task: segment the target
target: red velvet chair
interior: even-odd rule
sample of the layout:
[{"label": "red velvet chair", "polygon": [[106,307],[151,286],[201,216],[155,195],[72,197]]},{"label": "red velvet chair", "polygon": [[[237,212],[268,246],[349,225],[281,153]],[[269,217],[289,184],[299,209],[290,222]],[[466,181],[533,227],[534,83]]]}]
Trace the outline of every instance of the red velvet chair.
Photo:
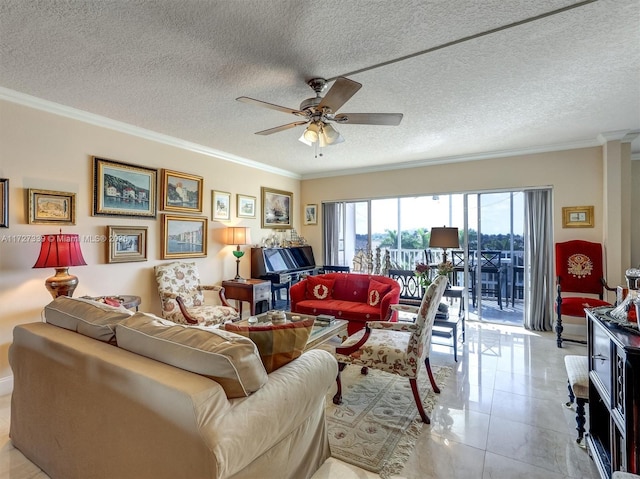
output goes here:
[{"label": "red velvet chair", "polygon": [[563,327],[563,317],[580,318],[580,324],[586,321],[584,309],[602,306],[611,306],[611,304],[603,300],[604,289],[615,291],[606,284],[603,272],[602,244],[579,240],[573,240],[555,244],[555,258],[557,282],[557,293],[556,304],[557,320],[556,324],[557,346],[562,348],[562,341],[569,341],[586,343],[586,341],[562,337]]}]

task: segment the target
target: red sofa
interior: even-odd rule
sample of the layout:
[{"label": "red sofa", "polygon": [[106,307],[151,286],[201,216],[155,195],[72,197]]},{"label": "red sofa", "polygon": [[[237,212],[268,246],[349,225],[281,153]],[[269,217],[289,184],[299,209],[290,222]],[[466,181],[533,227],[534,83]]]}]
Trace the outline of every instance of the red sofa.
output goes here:
[{"label": "red sofa", "polygon": [[[397,281],[383,276],[347,273],[330,273],[321,275],[310,276],[290,287],[291,312],[314,315],[323,314],[333,315],[338,319],[345,319],[349,321],[348,334],[350,335],[364,328],[367,321],[373,321],[386,320],[390,313],[390,305],[399,303],[400,287]],[[396,321],[395,315],[388,320]]]}]

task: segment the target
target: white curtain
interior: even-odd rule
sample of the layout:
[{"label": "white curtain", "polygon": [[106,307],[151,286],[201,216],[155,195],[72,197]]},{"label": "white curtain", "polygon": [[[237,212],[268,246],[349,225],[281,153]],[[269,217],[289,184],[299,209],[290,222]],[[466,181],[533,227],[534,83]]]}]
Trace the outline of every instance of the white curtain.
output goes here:
[{"label": "white curtain", "polygon": [[551,277],[553,252],[552,247],[552,214],[551,193],[550,189],[525,191],[525,253],[525,300],[525,311],[524,324],[525,328],[531,330],[546,331],[552,329],[552,294],[553,286]]},{"label": "white curtain", "polygon": [[323,203],[323,242],[324,250],[323,265],[339,265],[339,246],[340,218],[340,203]]}]

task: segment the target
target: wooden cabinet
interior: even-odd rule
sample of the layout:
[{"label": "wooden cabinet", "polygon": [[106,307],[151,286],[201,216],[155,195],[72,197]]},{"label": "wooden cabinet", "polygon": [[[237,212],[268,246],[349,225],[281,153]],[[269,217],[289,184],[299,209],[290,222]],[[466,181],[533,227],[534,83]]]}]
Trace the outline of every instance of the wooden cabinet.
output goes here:
[{"label": "wooden cabinet", "polygon": [[257,313],[265,312],[271,308],[271,282],[257,279],[247,279],[242,281],[233,280],[223,281],[222,285],[225,289],[225,295],[227,299],[236,300],[238,305],[239,314],[242,318],[242,302],[248,302],[250,307],[250,314],[254,315]]},{"label": "wooden cabinet", "polygon": [[638,448],[640,435],[640,335],[617,325],[607,320],[606,316],[587,310],[588,330],[589,383],[589,434],[586,439],[589,451],[597,466],[602,478],[609,479],[613,471],[619,470],[635,473],[640,473],[640,457]]}]

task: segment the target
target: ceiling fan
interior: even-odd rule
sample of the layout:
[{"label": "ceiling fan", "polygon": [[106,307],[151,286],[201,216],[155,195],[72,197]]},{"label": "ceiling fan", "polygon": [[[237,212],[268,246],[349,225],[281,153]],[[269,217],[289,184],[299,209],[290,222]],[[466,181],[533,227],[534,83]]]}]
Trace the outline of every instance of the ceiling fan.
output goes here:
[{"label": "ceiling fan", "polygon": [[301,104],[299,109],[293,109],[246,97],[240,97],[236,100],[299,116],[302,120],[257,132],[258,135],[268,135],[303,125],[308,125],[299,140],[310,146],[318,142],[318,146],[322,147],[343,142],[344,138],[340,134],[330,123],[334,122],[340,124],[360,124],[398,126],[404,114],[398,113],[344,113],[336,114],[337,110],[342,107],[363,85],[344,77],[338,77],[333,85],[327,92],[324,97],[320,95],[328,83],[324,78],[313,78],[306,83],[317,93],[315,97],[304,100]]}]

